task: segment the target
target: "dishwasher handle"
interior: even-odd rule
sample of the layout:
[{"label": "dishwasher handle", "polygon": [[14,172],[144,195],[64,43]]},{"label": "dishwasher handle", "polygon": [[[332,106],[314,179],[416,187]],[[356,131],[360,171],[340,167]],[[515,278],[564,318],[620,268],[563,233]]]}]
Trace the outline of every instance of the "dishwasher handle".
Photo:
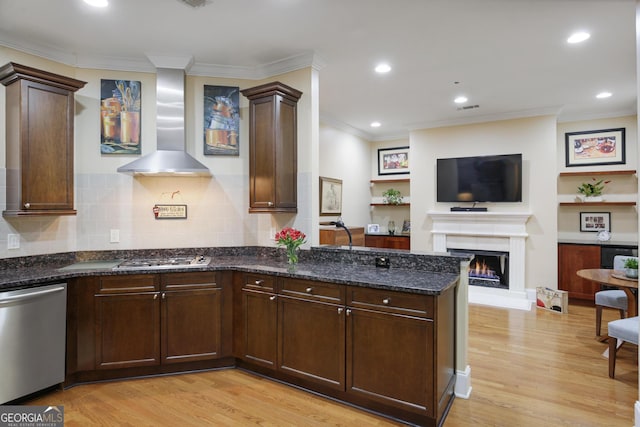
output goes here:
[{"label": "dishwasher handle", "polygon": [[56,287],[49,287],[48,289],[32,291],[27,291],[13,295],[9,296],[2,296],[2,292],[0,292],[0,305],[12,303],[18,301],[22,301],[38,297],[44,295],[53,293],[65,290],[65,286],[58,286]]}]

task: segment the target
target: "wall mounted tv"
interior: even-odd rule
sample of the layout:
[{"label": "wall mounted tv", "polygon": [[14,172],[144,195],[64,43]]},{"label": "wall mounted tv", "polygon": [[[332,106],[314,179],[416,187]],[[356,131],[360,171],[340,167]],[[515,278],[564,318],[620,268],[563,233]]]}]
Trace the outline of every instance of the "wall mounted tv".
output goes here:
[{"label": "wall mounted tv", "polygon": [[437,202],[522,202],[522,154],[508,154],[506,155],[495,155],[437,159]]}]

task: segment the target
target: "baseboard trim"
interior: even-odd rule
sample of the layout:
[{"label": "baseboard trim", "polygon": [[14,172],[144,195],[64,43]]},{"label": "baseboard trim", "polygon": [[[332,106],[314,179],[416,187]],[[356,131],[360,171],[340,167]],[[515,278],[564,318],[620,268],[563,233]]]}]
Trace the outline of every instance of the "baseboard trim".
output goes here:
[{"label": "baseboard trim", "polygon": [[464,371],[456,370],[456,382],[454,392],[456,397],[465,399],[469,399],[472,390],[471,383],[471,369],[469,365],[467,365]]}]

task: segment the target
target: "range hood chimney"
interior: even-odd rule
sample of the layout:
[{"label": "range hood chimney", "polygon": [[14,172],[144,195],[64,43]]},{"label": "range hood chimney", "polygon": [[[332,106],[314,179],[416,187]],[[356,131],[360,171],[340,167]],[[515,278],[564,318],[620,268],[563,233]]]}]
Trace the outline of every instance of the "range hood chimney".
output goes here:
[{"label": "range hood chimney", "polygon": [[156,119],[157,135],[157,151],[151,153],[118,168],[117,172],[147,176],[211,176],[209,169],[186,152],[185,117],[185,70],[174,68],[157,68],[157,115]]}]

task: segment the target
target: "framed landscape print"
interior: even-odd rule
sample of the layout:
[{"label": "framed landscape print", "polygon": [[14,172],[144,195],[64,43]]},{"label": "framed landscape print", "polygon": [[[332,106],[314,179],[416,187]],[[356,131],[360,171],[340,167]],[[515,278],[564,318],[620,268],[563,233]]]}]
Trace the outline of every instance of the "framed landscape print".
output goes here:
[{"label": "framed landscape print", "polygon": [[610,129],[578,132],[565,133],[565,141],[566,167],[618,164],[625,164],[625,128]]},{"label": "framed landscape print", "polygon": [[403,147],[384,149],[378,149],[378,175],[385,175],[408,174],[410,173],[409,164],[409,147]]}]

